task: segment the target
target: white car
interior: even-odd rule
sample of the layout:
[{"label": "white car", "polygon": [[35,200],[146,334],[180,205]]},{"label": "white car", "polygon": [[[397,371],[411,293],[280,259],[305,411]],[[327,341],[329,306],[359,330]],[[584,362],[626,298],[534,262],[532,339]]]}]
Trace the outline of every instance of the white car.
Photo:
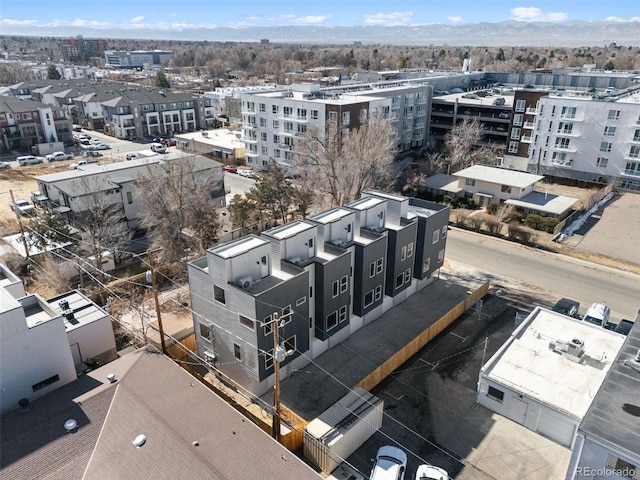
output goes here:
[{"label": "white car", "polygon": [[45,159],[42,157],[35,156],[31,155],[25,155],[27,156],[23,156],[17,157],[18,164],[21,166],[30,165],[32,165],[44,163]]},{"label": "white car", "polygon": [[48,162],[61,161],[68,160],[73,158],[73,154],[67,154],[64,152],[59,151],[61,152],[55,152],[51,154],[50,154],[45,157]]},{"label": "white car", "polygon": [[32,205],[26,200],[19,199],[14,202],[16,203],[11,203],[10,205],[12,209],[16,214],[21,215],[28,216],[34,213],[34,206]]},{"label": "white car", "polygon": [[238,175],[248,178],[255,178],[255,174],[252,170],[248,170],[244,169],[242,170],[238,170]]},{"label": "white car", "polygon": [[0,170],[2,170],[11,168],[9,164],[4,162],[0,162]]},{"label": "white car", "polygon": [[95,144],[100,144],[103,142],[100,139],[96,138],[92,138],[90,141],[90,143]]},{"label": "white car", "polygon": [[448,473],[443,469],[439,467],[425,464],[426,465],[420,465],[416,471],[415,480],[449,480]]},{"label": "white car", "polygon": [[398,448],[391,446],[383,446],[378,450],[375,461],[370,476],[370,480],[403,480],[407,465],[407,456],[405,452]]},{"label": "white car", "polygon": [[103,143],[98,143],[90,146],[90,150],[106,150],[111,148],[107,145]]}]

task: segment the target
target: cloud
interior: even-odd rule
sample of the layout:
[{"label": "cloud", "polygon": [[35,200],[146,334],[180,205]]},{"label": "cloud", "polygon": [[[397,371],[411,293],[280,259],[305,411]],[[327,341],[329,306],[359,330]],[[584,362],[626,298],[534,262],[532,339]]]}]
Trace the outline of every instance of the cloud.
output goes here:
[{"label": "cloud", "polygon": [[448,16],[447,18],[450,22],[455,24],[460,23],[463,21],[463,18],[459,16]]},{"label": "cloud", "polygon": [[298,24],[319,25],[332,18],[331,15],[320,15],[318,16],[312,16],[298,17],[293,21]]},{"label": "cloud", "polygon": [[70,25],[68,26],[81,27],[104,28],[110,27],[112,26],[110,22],[82,19],[78,18],[68,24]]},{"label": "cloud", "polygon": [[6,18],[0,19],[0,23],[8,25],[17,26],[26,26],[39,24],[37,20],[17,20]]},{"label": "cloud", "polygon": [[243,22],[234,24],[237,26],[241,25],[244,26],[254,25],[259,22],[263,24],[280,25],[293,25],[297,24],[304,25],[319,25],[332,18],[331,15],[306,16],[298,17],[292,14],[283,14],[281,15],[263,15],[265,16],[253,15],[247,16]]},{"label": "cloud", "polygon": [[561,22],[567,20],[568,16],[565,12],[550,12],[546,13],[536,7],[517,7],[510,10],[512,20],[528,22],[540,21],[557,22]]},{"label": "cloud", "polygon": [[631,22],[640,22],[640,17],[632,17],[627,19],[613,16],[614,17],[607,17],[606,16],[605,21],[612,22],[624,23]]},{"label": "cloud", "polygon": [[138,16],[131,18],[129,21],[129,23],[141,23],[144,21],[145,17],[143,16]]},{"label": "cloud", "polygon": [[390,13],[364,14],[364,25],[374,25],[391,26],[408,25],[412,24],[413,11],[409,11],[407,12],[394,12]]}]

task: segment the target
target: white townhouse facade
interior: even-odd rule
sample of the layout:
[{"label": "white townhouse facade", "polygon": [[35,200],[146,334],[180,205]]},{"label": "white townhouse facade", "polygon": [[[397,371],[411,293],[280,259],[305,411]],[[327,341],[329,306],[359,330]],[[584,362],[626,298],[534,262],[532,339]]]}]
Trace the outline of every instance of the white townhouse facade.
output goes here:
[{"label": "white townhouse facade", "polygon": [[614,95],[561,94],[552,94],[540,98],[537,105],[528,163],[528,171],[536,173],[589,181],[604,182],[614,181],[621,188],[640,191],[640,88],[635,87]]},{"label": "white townhouse facade", "polygon": [[343,136],[349,135],[349,131],[359,128],[363,122],[377,116],[390,120],[396,148],[401,151],[424,146],[426,141],[428,114],[431,108],[432,88],[427,81],[405,80],[320,89],[319,85],[307,84],[296,84],[285,89],[259,93],[246,93],[242,95],[242,115],[243,137],[246,147],[247,165],[265,171],[273,161],[286,168],[295,165],[298,143],[311,131],[315,131],[322,138],[328,125],[334,125]]}]

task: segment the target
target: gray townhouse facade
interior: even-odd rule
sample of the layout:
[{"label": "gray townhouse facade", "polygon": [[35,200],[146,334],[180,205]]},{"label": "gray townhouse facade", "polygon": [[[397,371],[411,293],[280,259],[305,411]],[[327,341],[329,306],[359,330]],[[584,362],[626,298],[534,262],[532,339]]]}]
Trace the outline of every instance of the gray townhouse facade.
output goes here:
[{"label": "gray townhouse facade", "polygon": [[261,395],[273,387],[274,312],[286,318],[279,326],[280,343],[291,354],[281,363],[285,377],[293,369],[299,369],[358,330],[433,281],[433,274],[443,265],[449,207],[429,202],[370,191],[358,201],[262,232],[260,236],[250,235],[209,250],[206,256],[189,263],[188,270],[194,325],[199,355],[253,393]]}]

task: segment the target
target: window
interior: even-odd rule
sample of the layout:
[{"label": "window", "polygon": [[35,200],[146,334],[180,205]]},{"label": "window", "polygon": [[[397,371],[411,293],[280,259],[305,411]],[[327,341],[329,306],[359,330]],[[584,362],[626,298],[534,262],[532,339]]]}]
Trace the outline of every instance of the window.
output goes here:
[{"label": "window", "polygon": [[347,320],[347,307],[343,305],[343,306],[340,307],[339,314],[339,322],[341,323]]},{"label": "window", "polygon": [[272,349],[265,353],[264,362],[264,366],[265,370],[267,370],[273,367],[274,361],[273,349]]},{"label": "window", "polygon": [[563,118],[574,119],[576,116],[576,111],[577,111],[576,107],[571,107],[563,106],[562,109],[561,114]]},{"label": "window", "polygon": [[523,114],[515,114],[513,118],[513,125],[516,126],[521,126],[523,122]]},{"label": "window", "polygon": [[347,291],[348,287],[348,276],[344,275],[340,280],[340,292],[343,293]]},{"label": "window", "polygon": [[327,316],[327,331],[328,331],[337,326],[338,322],[337,312],[334,312]]},{"label": "window", "polygon": [[261,146],[261,154],[263,155],[267,155],[268,153],[268,147],[264,146]]},{"label": "window", "polygon": [[259,112],[263,113],[266,112],[266,105],[263,103],[259,103]]},{"label": "window", "polygon": [[610,120],[618,120],[620,115],[620,111],[616,110],[609,110],[607,119]]},{"label": "window", "polygon": [[568,138],[556,138],[555,144],[555,148],[560,149],[568,149],[570,146],[570,139]]},{"label": "window", "polygon": [[330,111],[329,114],[329,122],[332,123],[336,123],[337,121],[337,112],[335,111]]},{"label": "window", "polygon": [[313,288],[311,285],[309,288],[309,298],[313,298]]},{"label": "window", "polygon": [[305,109],[297,108],[297,116],[299,120],[306,120],[307,116],[307,110]]},{"label": "window", "polygon": [[488,397],[501,403],[503,403],[504,397],[504,392],[497,389],[489,385],[487,395]]},{"label": "window", "polygon": [[570,135],[568,134],[572,134],[573,124],[574,123],[566,122],[559,122],[558,129],[558,133]]},{"label": "window", "polygon": [[429,271],[430,265],[430,258],[428,258],[423,260],[422,273],[426,273]]},{"label": "window", "polygon": [[291,305],[289,304],[281,309],[281,315],[282,321],[281,325],[285,325],[291,322],[293,316],[292,314]]},{"label": "window", "polygon": [[604,133],[605,136],[615,136],[616,131],[616,127],[614,126],[605,126]]},{"label": "window", "polygon": [[640,129],[636,130],[635,130],[634,134],[633,139],[632,141],[636,142],[640,142]]},{"label": "window", "polygon": [[283,344],[284,347],[287,352],[291,351],[295,352],[297,349],[296,335],[293,336],[285,340]]},{"label": "window", "polygon": [[297,307],[303,305],[305,302],[306,304],[306,296],[304,296],[296,300],[296,305]]},{"label": "window", "polygon": [[266,143],[267,139],[267,132],[261,132],[261,141],[265,141]]},{"label": "window", "polygon": [[447,235],[447,232],[448,226],[444,225],[446,226],[442,227],[442,239],[445,239]]},{"label": "window", "polygon": [[332,287],[332,295],[334,298],[338,295],[339,289],[339,283],[337,280],[333,282]]},{"label": "window", "polygon": [[260,127],[266,127],[266,119],[262,117],[259,118],[259,123]]},{"label": "window", "polygon": [[263,321],[263,330],[264,336],[267,336],[272,334],[273,332],[273,328],[272,317],[270,314],[269,316],[264,318]]},{"label": "window", "polygon": [[413,254],[414,243],[412,242],[410,242],[407,246],[407,257],[411,257]]},{"label": "window", "polygon": [[294,108],[286,106],[284,107],[283,108],[283,114],[288,117],[292,115],[293,109]]},{"label": "window", "polygon": [[250,330],[254,330],[254,321],[248,318],[243,316],[244,315],[239,315],[239,319],[240,323],[246,327],[252,329]]},{"label": "window", "polygon": [[508,149],[509,153],[517,153],[519,144],[517,141],[511,141],[510,140]]},{"label": "window", "polygon": [[132,192],[128,191],[127,193],[126,191],[127,196],[127,200],[128,204],[132,204]]},{"label": "window", "polygon": [[318,111],[319,110],[312,110],[311,109],[310,114],[311,119],[316,120],[319,118]]},{"label": "window", "polygon": [[465,184],[468,186],[475,186],[475,181],[474,179],[466,178],[465,180]]},{"label": "window", "polygon": [[279,106],[277,105],[272,105],[272,113],[274,114],[278,114],[279,110]]},{"label": "window", "polygon": [[402,273],[396,277],[395,286],[396,289],[400,288],[403,285],[404,281],[404,274]]},{"label": "window", "polygon": [[601,142],[600,149],[601,152],[611,152],[611,150],[612,144],[608,142]]},{"label": "window", "polygon": [[241,349],[239,345],[235,344],[233,345],[234,349],[234,356],[237,360],[241,360]]},{"label": "window", "polygon": [[378,285],[380,286],[376,286],[375,291],[375,301],[377,301],[381,299],[382,295],[382,286]]},{"label": "window", "polygon": [[501,188],[501,192],[504,193],[511,193],[512,189],[511,186],[507,185],[502,185]]},{"label": "window", "polygon": [[438,242],[440,238],[440,235],[439,230],[435,230],[433,233],[432,238],[432,243],[434,244]]},{"label": "window", "polygon": [[350,112],[347,111],[342,113],[342,122],[343,126],[349,126],[350,122]]},{"label": "window", "polygon": [[526,104],[526,100],[521,99],[516,101],[515,110],[517,112],[524,112],[525,110]]},{"label": "window", "polygon": [[376,262],[376,273],[378,274],[382,273],[383,269],[383,258],[379,258]]},{"label": "window", "polygon": [[407,247],[405,246],[404,245],[401,249],[401,261],[402,261],[406,260],[407,256]]},{"label": "window", "polygon": [[438,252],[438,263],[442,263],[444,261],[445,251],[444,249],[443,249]]},{"label": "window", "polygon": [[521,130],[520,128],[515,128],[514,126],[511,131],[511,139],[519,139]]},{"label": "window", "polygon": [[36,384],[32,385],[32,389],[34,393],[35,392],[48,386],[58,381],[59,381],[59,375],[57,374],[55,375],[50,377]]},{"label": "window", "polygon": [[596,162],[596,166],[599,167],[603,168],[607,167],[608,163],[608,159],[604,157],[598,157]]},{"label": "window", "polygon": [[364,308],[366,308],[372,304],[374,300],[374,290],[370,290],[372,291],[367,292],[364,297]]},{"label": "window", "polygon": [[199,325],[199,329],[200,337],[205,340],[209,342],[211,341],[211,326],[208,324],[204,323],[200,323]]},{"label": "window", "polygon": [[640,147],[636,146],[631,146],[630,149],[628,156],[628,157],[633,158],[640,158]]},{"label": "window", "polygon": [[370,265],[370,271],[369,273],[371,279],[374,275],[375,277],[376,269],[376,263],[374,262],[373,261]]},{"label": "window", "polygon": [[223,304],[226,304],[225,297],[225,291],[221,288],[215,285],[214,286],[214,299],[219,302]]},{"label": "window", "polygon": [[404,283],[410,283],[411,279],[411,270],[410,268],[406,270],[404,274]]}]

